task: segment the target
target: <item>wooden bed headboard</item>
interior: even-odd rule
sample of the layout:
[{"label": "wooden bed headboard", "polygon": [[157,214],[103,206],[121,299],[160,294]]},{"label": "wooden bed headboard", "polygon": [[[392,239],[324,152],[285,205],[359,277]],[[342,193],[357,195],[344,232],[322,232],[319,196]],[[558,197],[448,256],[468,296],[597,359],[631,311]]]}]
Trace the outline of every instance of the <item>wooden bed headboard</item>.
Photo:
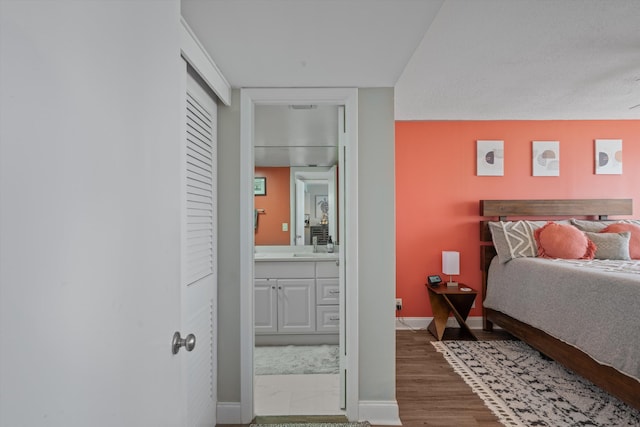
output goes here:
[{"label": "wooden bed headboard", "polygon": [[558,199],[556,200],[480,200],[480,215],[484,217],[488,216],[493,217],[505,218],[509,216],[595,216],[605,220],[608,215],[632,215],[632,199]]},{"label": "wooden bed headboard", "polygon": [[480,223],[480,262],[482,274],[482,298],[486,295],[488,269],[492,259],[496,255],[488,225],[489,221],[506,221],[510,219],[535,219],[539,220],[552,219],[559,217],[593,217],[600,220],[608,219],[609,215],[633,215],[633,199],[560,199],[552,200],[547,200],[479,200],[480,216],[485,217]]},{"label": "wooden bed headboard", "polygon": [[480,221],[480,242],[491,242],[491,235],[488,228],[488,221],[506,221],[510,217],[534,219],[542,219],[554,217],[591,217],[602,220],[607,219],[609,215],[631,215],[633,210],[632,199],[548,199],[544,200],[480,200],[479,204],[480,210],[480,216],[493,218]]}]

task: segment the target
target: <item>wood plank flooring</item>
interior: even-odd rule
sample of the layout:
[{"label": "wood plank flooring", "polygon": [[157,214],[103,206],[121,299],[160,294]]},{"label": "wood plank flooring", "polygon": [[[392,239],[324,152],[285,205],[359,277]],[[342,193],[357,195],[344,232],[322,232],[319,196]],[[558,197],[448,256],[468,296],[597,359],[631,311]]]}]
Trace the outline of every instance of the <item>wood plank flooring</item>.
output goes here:
[{"label": "wood plank flooring", "polygon": [[[403,330],[396,332],[396,398],[398,402],[402,425],[410,427],[426,426],[457,427],[479,426],[486,427],[501,427],[502,425],[485,405],[482,400],[473,393],[470,388],[435,349],[431,343],[435,338],[426,330],[413,331]],[[513,339],[512,335],[497,331],[492,333],[473,330],[479,340]],[[447,328],[442,340],[459,339],[460,330]],[[220,424],[216,427],[241,427],[238,425],[225,425]]]},{"label": "wood plank flooring", "polygon": [[[396,398],[399,404],[400,416],[403,426],[415,427],[420,426],[454,426],[458,427],[475,426],[497,427],[502,425],[480,399],[435,349],[431,343],[435,338],[427,331],[403,331],[396,331]],[[474,330],[479,340],[514,339],[510,335],[503,332],[490,333]],[[442,340],[457,338],[459,331],[447,329]]]}]

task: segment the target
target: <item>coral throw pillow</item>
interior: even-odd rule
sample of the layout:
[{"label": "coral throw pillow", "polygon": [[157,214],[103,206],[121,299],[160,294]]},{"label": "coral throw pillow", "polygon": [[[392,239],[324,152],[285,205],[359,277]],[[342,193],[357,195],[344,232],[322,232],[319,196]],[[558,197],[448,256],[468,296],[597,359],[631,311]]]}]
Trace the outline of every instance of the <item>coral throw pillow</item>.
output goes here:
[{"label": "coral throw pillow", "polygon": [[629,244],[629,254],[632,259],[640,259],[640,226],[635,224],[627,223],[616,223],[608,226],[601,231],[601,233],[618,233],[628,231],[631,233]]},{"label": "coral throw pillow", "polygon": [[593,259],[595,254],[596,247],[594,243],[588,239],[585,233],[570,225],[564,225],[548,222],[544,227],[537,229],[534,233],[538,248],[538,256],[546,258],[579,259]]}]

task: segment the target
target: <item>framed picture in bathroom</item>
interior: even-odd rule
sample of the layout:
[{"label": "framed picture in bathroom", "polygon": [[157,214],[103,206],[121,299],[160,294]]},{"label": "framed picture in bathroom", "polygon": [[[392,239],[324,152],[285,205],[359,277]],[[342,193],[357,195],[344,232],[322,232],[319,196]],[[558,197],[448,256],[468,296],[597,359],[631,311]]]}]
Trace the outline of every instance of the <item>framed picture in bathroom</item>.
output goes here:
[{"label": "framed picture in bathroom", "polygon": [[315,198],[315,217],[317,218],[321,218],[327,214],[328,212],[329,207],[328,200],[328,196],[326,195],[316,195]]},{"label": "framed picture in bathroom", "polygon": [[265,196],[266,194],[266,177],[254,177],[254,195],[257,196]]}]

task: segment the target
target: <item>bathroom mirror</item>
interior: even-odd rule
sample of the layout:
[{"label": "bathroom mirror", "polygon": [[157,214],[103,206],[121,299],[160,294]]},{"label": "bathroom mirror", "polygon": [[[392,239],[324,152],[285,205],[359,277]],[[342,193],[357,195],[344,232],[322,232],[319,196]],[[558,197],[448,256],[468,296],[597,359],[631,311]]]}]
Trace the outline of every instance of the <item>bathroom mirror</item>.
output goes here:
[{"label": "bathroom mirror", "polygon": [[290,218],[293,225],[290,237],[292,245],[311,245],[313,236],[317,238],[317,243],[325,246],[330,235],[333,239],[337,239],[336,228],[336,194],[337,166],[329,168],[324,167],[306,168],[291,167],[291,171],[293,183],[293,190],[290,204],[291,208]]},{"label": "bathroom mirror", "polygon": [[266,196],[254,196],[255,214],[255,245],[310,245],[312,234],[317,234],[320,244],[324,244],[329,234],[335,242],[338,238],[336,221],[338,209],[336,196],[338,155],[337,143],[338,123],[338,107],[334,105],[309,105],[299,106],[277,105],[260,105],[255,108],[254,158],[256,177],[265,177],[269,186]]}]

